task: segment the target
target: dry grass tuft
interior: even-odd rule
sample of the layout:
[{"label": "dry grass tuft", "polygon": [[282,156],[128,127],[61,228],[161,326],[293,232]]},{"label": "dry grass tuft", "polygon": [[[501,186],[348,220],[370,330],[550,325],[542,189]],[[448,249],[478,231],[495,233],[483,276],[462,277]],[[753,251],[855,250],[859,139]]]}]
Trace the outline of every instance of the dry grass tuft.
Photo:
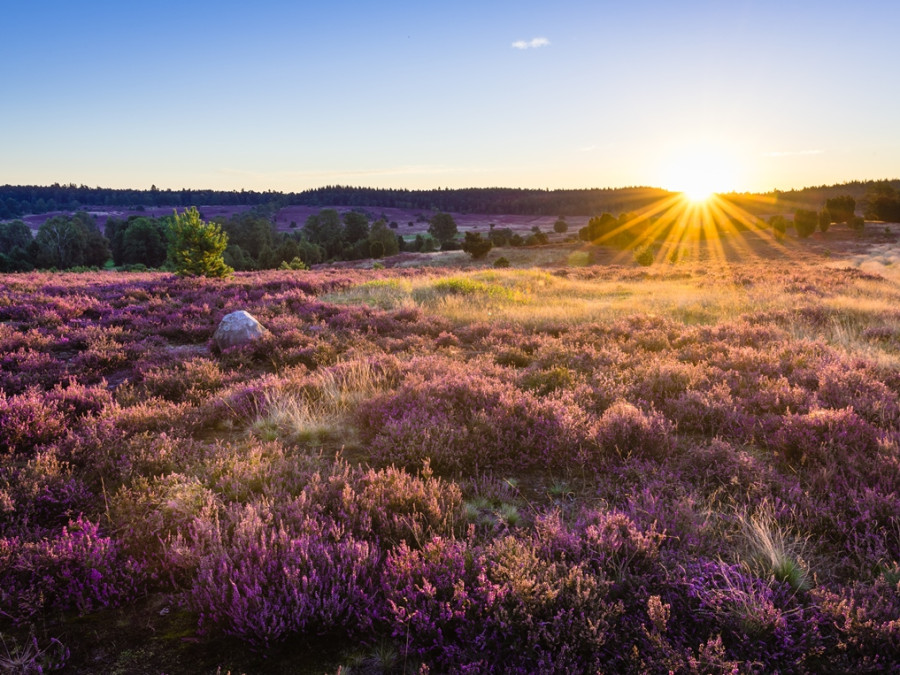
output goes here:
[{"label": "dry grass tuft", "polygon": [[742,534],[742,564],[752,572],[763,578],[773,578],[778,581],[787,583],[795,590],[807,589],[810,584],[810,571],[804,557],[806,546],[806,540],[796,538],[776,521],[771,503],[764,500],[752,514],[745,509],[737,514]]},{"label": "dry grass tuft", "polygon": [[250,427],[250,433],[263,440],[281,439],[296,442],[319,443],[331,440],[342,439],[352,433],[352,426],[349,422],[349,418],[360,402],[368,399],[389,387],[391,376],[379,370],[370,362],[361,360],[343,363],[315,374],[309,383],[298,391],[279,389],[270,389],[265,392],[259,414]]}]

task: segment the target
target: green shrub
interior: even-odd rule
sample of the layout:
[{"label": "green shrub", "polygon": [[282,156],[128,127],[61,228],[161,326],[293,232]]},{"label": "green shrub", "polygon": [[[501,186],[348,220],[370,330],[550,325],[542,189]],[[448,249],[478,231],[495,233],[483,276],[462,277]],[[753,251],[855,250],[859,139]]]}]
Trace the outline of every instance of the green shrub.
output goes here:
[{"label": "green shrub", "polygon": [[298,271],[309,270],[309,268],[300,257],[295,257],[289,262],[282,262],[279,269],[284,270],[293,270]]},{"label": "green shrub", "polygon": [[505,257],[502,256],[496,260],[493,265],[496,268],[506,268],[510,267],[510,261]]},{"label": "green shrub", "polygon": [[775,215],[769,218],[768,223],[772,227],[774,235],[776,239],[783,239],[786,233],[787,225],[786,219],[780,215]]},{"label": "green shrub", "polygon": [[652,250],[648,247],[640,249],[634,251],[634,258],[635,262],[642,266],[649,266],[653,264],[654,260],[654,255]]},{"label": "green shrub", "polygon": [[819,217],[816,212],[802,209],[798,209],[795,213],[794,220],[794,226],[799,238],[807,238],[814,233],[819,222]]},{"label": "green shrub", "polygon": [[462,244],[462,250],[471,255],[473,259],[483,259],[493,247],[493,242],[488,238],[484,238],[480,233],[472,232],[466,232],[464,240]]}]

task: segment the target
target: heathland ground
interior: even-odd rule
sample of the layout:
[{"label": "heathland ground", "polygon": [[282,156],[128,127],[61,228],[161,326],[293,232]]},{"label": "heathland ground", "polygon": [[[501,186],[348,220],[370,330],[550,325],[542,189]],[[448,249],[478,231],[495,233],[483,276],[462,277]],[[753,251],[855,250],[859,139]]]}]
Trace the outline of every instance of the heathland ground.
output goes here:
[{"label": "heathland ground", "polygon": [[[73,673],[244,672],[889,672],[900,658],[900,251],[892,225],[869,225],[863,236],[839,226],[803,241],[742,233],[722,242],[704,242],[645,268],[616,250],[578,244],[494,251],[480,263],[457,251],[412,255],[340,268],[239,273],[225,280],[186,279],[164,272],[27,273],[0,276],[0,623],[6,647],[0,666],[64,664]],[[210,339],[221,316],[240,308],[252,312],[271,332],[260,344],[218,352]],[[502,254],[512,266],[492,267]]]}]

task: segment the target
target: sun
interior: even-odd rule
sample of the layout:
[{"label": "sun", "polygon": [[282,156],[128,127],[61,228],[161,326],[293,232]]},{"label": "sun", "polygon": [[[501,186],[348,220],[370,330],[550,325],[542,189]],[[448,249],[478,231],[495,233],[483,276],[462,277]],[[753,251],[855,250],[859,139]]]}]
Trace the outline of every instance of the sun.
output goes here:
[{"label": "sun", "polygon": [[715,194],[714,190],[706,186],[703,181],[698,181],[694,187],[687,187],[681,191],[682,193],[687,200],[693,203],[702,203],[707,201]]},{"label": "sun", "polygon": [[702,203],[708,201],[714,194],[735,190],[738,176],[737,164],[734,159],[721,149],[714,147],[694,147],[680,149],[667,159],[662,175],[662,183],[665,188],[683,194],[686,199],[692,203]]}]

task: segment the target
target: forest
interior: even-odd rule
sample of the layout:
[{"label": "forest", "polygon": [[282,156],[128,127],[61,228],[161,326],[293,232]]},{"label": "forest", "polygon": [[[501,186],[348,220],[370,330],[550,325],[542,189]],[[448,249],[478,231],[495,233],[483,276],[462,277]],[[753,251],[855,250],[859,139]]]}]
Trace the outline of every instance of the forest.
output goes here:
[{"label": "forest", "polygon": [[[596,215],[603,212],[618,213],[638,210],[671,195],[668,191],[649,187],[561,190],[505,188],[482,188],[415,190],[335,186],[327,186],[294,193],[274,192],[158,189],[154,186],[148,190],[120,189],[55,184],[51,186],[0,186],[0,220],[56,211],[77,211],[87,206],[148,207],[156,206],[227,205],[260,206],[266,204],[282,207],[287,205],[389,207],[467,213],[541,215]],[[839,194],[849,194],[865,208],[871,205],[877,214],[888,208],[897,209],[897,191],[900,187],[900,179],[877,181],[854,181],[849,183],[759,194],[741,193],[726,195],[728,199],[755,215],[765,215],[779,211],[813,207]]]}]

